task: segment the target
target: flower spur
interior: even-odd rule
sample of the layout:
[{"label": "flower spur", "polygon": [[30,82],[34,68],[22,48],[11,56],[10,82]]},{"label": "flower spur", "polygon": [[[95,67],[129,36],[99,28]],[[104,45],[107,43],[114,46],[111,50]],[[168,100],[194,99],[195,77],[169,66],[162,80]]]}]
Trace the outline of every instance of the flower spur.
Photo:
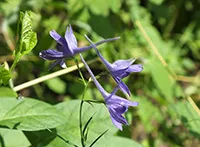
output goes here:
[{"label": "flower spur", "polygon": [[131,65],[134,63],[135,59],[122,60],[118,60],[113,63],[112,64],[107,61],[101,54],[98,50],[95,44],[85,35],[86,38],[91,45],[95,50],[97,54],[108,70],[109,71],[111,75],[119,86],[122,92],[126,94],[127,93],[130,97],[130,91],[126,84],[122,82],[122,79],[128,76],[132,73],[134,72],[138,72],[142,71],[143,68],[141,64],[137,64]]},{"label": "flower spur", "polygon": [[105,90],[96,79],[94,75],[85,61],[81,54],[80,55],[81,59],[89,73],[93,80],[93,81],[103,97],[105,101],[106,107],[107,107],[110,114],[111,119],[114,125],[121,130],[122,130],[122,124],[127,125],[128,125],[128,123],[126,119],[121,115],[123,114],[127,111],[129,106],[138,106],[139,103],[137,102],[132,102],[120,97],[114,94],[117,92],[118,88],[117,86],[111,93],[106,92]]},{"label": "flower spur", "polygon": [[[92,46],[78,47],[76,37],[75,37],[71,26],[67,27],[64,38],[59,35],[55,30],[51,31],[50,30],[50,35],[57,43],[56,50],[52,49],[45,50],[40,52],[39,55],[42,58],[46,60],[56,60],[51,64],[50,69],[57,65],[59,63],[62,68],[66,68],[66,66],[65,62],[66,58],[68,58],[72,57],[77,54],[83,52],[92,48]],[[112,41],[117,40],[120,38],[118,37],[114,38],[111,38],[100,41],[95,44],[97,46],[104,43]]]}]

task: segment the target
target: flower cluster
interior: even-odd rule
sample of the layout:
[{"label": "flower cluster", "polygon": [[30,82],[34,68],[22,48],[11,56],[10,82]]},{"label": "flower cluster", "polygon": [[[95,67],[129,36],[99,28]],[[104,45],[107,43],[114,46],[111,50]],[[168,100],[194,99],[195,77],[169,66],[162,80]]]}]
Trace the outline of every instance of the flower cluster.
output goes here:
[{"label": "flower cluster", "polygon": [[[126,84],[122,82],[122,79],[128,76],[132,73],[134,72],[138,72],[142,71],[142,66],[141,64],[137,64],[131,65],[134,63],[135,59],[122,60],[118,60],[113,63],[109,63],[102,55],[97,48],[97,46],[101,44],[119,39],[119,37],[115,38],[106,39],[96,43],[95,44],[85,35],[86,38],[91,45],[89,46],[79,48],[77,45],[77,41],[73,33],[71,26],[69,26],[66,31],[65,36],[64,38],[59,35],[56,31],[51,31],[50,34],[52,38],[56,40],[57,44],[56,50],[49,49],[45,51],[40,52],[39,56],[44,59],[47,60],[55,60],[51,66],[50,68],[54,67],[55,65],[60,64],[60,66],[64,68],[66,67],[65,60],[67,58],[72,57],[77,54],[80,53],[80,55],[81,59],[93,80],[96,86],[100,92],[104,99],[107,108],[110,114],[111,119],[114,125],[121,130],[122,130],[122,124],[127,125],[129,124],[123,115],[128,109],[129,106],[138,106],[138,102],[132,102],[116,95],[115,94],[118,90],[119,89],[125,94],[131,95],[129,94],[131,94],[129,89]],[[92,48],[96,51],[96,52],[99,57],[117,84],[117,87],[110,93],[107,92],[100,84],[95,77],[93,73],[84,59],[81,54],[81,52],[83,52]]]}]

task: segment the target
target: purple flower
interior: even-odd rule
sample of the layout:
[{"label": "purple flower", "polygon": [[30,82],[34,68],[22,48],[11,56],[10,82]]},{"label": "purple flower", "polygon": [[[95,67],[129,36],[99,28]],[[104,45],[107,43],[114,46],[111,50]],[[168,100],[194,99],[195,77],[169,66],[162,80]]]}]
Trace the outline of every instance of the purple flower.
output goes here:
[{"label": "purple flower", "polygon": [[122,92],[126,94],[127,93],[130,97],[130,93],[131,94],[129,89],[125,83],[123,83],[121,79],[125,78],[126,77],[132,73],[134,72],[138,72],[142,71],[143,68],[141,64],[138,64],[132,65],[136,59],[120,60],[118,60],[113,63],[112,64],[107,61],[101,54],[96,47],[96,46],[85,34],[86,39],[88,40],[91,45],[95,50],[97,54],[104,64],[110,73],[111,75],[117,83]]},{"label": "purple flower", "polygon": [[[73,31],[71,26],[67,27],[64,38],[59,35],[55,30],[51,31],[50,30],[50,35],[57,43],[57,47],[56,45],[57,50],[50,49],[43,51],[40,52],[39,55],[42,58],[46,60],[55,60],[50,67],[50,69],[57,65],[59,63],[62,68],[66,68],[65,59],[71,57],[72,57],[76,54],[90,49],[92,48],[92,46],[88,46],[79,48],[77,45],[77,41],[75,35],[74,37]],[[106,42],[114,41],[115,40],[119,39],[119,37],[115,38],[112,38],[106,39],[96,43],[95,45],[97,46]]]},{"label": "purple flower", "polygon": [[101,94],[104,98],[106,106],[107,107],[110,114],[111,119],[114,125],[121,130],[122,130],[122,124],[127,125],[129,125],[128,124],[127,120],[121,115],[123,114],[127,111],[129,106],[138,106],[139,103],[137,102],[132,102],[120,97],[114,94],[117,92],[118,88],[118,87],[114,89],[112,93],[109,93],[105,91],[105,90],[96,79],[94,75],[87,64],[83,58],[81,54],[80,55],[81,59],[84,64],[86,68],[90,74],[96,86],[100,92]]}]

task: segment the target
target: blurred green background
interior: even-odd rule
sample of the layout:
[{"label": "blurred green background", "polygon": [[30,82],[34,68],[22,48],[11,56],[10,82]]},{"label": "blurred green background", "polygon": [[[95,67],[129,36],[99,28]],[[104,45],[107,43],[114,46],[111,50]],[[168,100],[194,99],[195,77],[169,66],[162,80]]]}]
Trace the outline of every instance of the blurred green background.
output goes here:
[{"label": "blurred green background", "polygon": [[[99,41],[104,38],[108,38],[121,36],[121,40],[99,46],[100,51],[108,61],[113,62],[118,59],[122,59],[137,58],[136,63],[143,63],[144,70],[140,73],[134,73],[124,80],[129,87],[132,93],[131,99],[140,102],[140,105],[136,108],[129,110],[126,116],[131,126],[125,126],[123,131],[116,134],[123,137],[131,138],[143,145],[148,147],[195,146],[200,146],[199,136],[200,138],[200,112],[198,108],[200,105],[200,49],[200,0],[92,0],[6,0],[1,0],[0,5],[0,63],[7,62],[10,66],[14,60],[12,54],[16,46],[17,34],[17,23],[20,11],[31,10],[32,14],[33,30],[37,32],[38,42],[32,52],[22,58],[16,68],[13,74],[13,81],[15,86],[19,85],[26,82],[62,69],[58,66],[49,72],[48,68],[51,63],[38,57],[39,52],[51,48],[55,49],[56,43],[49,35],[49,30],[55,30],[64,36],[67,25],[71,24],[78,41],[79,47],[89,45],[83,34],[87,34],[95,42]],[[84,86],[79,77],[78,71],[74,71],[69,73],[19,91],[17,92],[23,96],[35,97],[41,100],[52,104],[56,104],[62,101],[76,99],[80,99],[83,92]],[[93,60],[97,61],[90,64],[92,71],[97,75],[105,71],[105,67],[100,62],[93,49],[82,54],[87,61]],[[101,75],[99,80],[105,89],[110,92],[116,85],[112,78],[107,75]],[[87,99],[102,99],[94,84],[90,84],[85,97]],[[74,60],[67,60],[66,63],[69,67],[75,65]],[[89,75],[83,67],[83,74],[88,79]],[[119,95],[123,96],[122,92],[118,92]]]}]

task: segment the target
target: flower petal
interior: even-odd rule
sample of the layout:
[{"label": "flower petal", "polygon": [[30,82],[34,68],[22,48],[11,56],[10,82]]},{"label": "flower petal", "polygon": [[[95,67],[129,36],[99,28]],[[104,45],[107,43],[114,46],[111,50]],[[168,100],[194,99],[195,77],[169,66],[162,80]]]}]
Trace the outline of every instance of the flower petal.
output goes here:
[{"label": "flower petal", "polygon": [[136,65],[132,65],[126,70],[131,73],[134,72],[141,72],[143,70],[143,66],[140,64],[134,64]]},{"label": "flower petal", "polygon": [[126,60],[118,60],[113,63],[112,64],[112,69],[113,71],[126,69],[127,68],[130,66],[132,66],[130,65],[134,63],[133,62],[137,59],[130,59]]},{"label": "flower petal", "polygon": [[127,100],[116,95],[113,95],[111,98],[106,101],[106,104],[109,105],[119,104],[125,106],[137,106],[140,104],[137,102],[135,102]]},{"label": "flower petal", "polygon": [[120,88],[120,91],[121,89],[123,93],[127,93],[130,97],[131,93],[128,87],[125,83],[121,81],[119,84],[118,82],[118,84]]},{"label": "flower petal", "polygon": [[113,106],[112,104],[112,108],[119,114],[123,114],[127,111],[128,107],[129,106],[126,106],[118,104],[114,104]]},{"label": "flower petal", "polygon": [[114,79],[118,85],[120,89],[124,94],[128,94],[130,97],[131,93],[128,87],[125,83],[122,82],[121,78],[117,77],[118,76],[113,76]]},{"label": "flower petal", "polygon": [[53,31],[50,31],[50,36],[58,43],[63,46],[66,46],[67,45],[65,39],[58,34],[55,30],[51,30]]},{"label": "flower petal", "polygon": [[67,28],[65,34],[65,38],[66,40],[70,51],[73,53],[73,49],[77,48],[77,41],[73,33],[73,31],[71,25],[68,27]]},{"label": "flower petal", "polygon": [[115,118],[113,119],[119,123],[127,125],[128,123],[124,117],[119,113],[116,112],[112,107],[113,106],[109,106],[108,111],[109,109],[110,115],[113,117],[111,118]]},{"label": "flower petal", "polygon": [[46,60],[55,60],[63,58],[64,56],[63,52],[56,51],[56,50],[49,49],[47,50],[41,51],[39,54],[40,57]]},{"label": "flower petal", "polygon": [[111,114],[110,117],[114,125],[122,131],[123,129],[122,128],[122,124],[116,121],[114,117],[113,118]]}]

